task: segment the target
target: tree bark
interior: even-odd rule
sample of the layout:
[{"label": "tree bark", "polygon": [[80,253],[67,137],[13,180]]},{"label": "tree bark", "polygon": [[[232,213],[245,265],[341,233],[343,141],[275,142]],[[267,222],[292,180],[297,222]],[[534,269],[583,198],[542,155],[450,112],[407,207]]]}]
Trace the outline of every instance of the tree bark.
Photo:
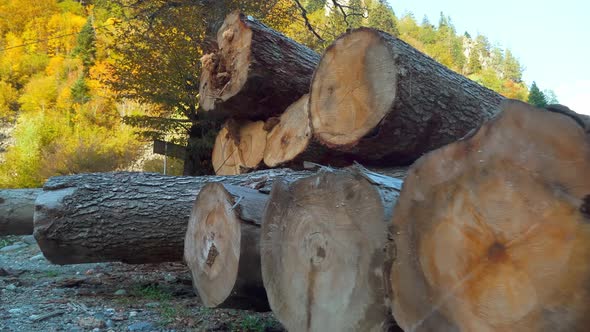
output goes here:
[{"label": "tree bark", "polygon": [[250,17],[236,11],[227,16],[217,35],[219,49],[217,53],[204,56],[202,60],[203,66],[200,88],[200,103],[203,110],[210,112],[212,116],[243,118],[254,120],[263,120],[271,116],[282,113],[287,107],[308,91],[311,78],[320,58],[314,51],[271,29]]},{"label": "tree bark", "polygon": [[192,275],[193,283],[204,305],[208,307],[217,307],[247,309],[262,311],[270,310],[262,279],[260,265],[260,225],[268,196],[252,189],[218,183],[209,183],[203,187],[196,200],[189,220],[184,249],[184,256]]},{"label": "tree bark", "polygon": [[192,206],[199,191],[208,182],[221,182],[249,187],[268,192],[270,184],[276,178],[296,176],[309,173],[305,172],[296,173],[283,170],[269,170],[235,177],[212,176],[190,177],[165,176],[149,173],[133,173],[123,172],[87,174],[50,178],[36,201],[34,221],[35,225],[34,235],[46,258],[55,264],[70,264],[115,261],[136,264],[172,261],[181,261],[183,256],[183,243]]},{"label": "tree bark", "polygon": [[359,28],[338,38],[325,52],[314,75],[310,92],[310,113],[314,135],[323,144],[331,148],[351,153],[364,163],[385,166],[409,164],[426,152],[457,140],[496,114],[502,96],[448,69],[404,42],[383,32],[368,28]]},{"label": "tree bark", "polygon": [[268,134],[266,142],[266,148],[264,152],[264,163],[269,167],[274,167],[283,166],[296,169],[302,169],[304,162],[310,162],[337,167],[342,167],[351,165],[354,161],[354,157],[345,153],[330,149],[318,143],[313,137],[309,116],[309,95],[306,94],[287,108],[287,109],[278,119],[277,123]]},{"label": "tree bark", "polygon": [[386,304],[383,276],[384,250],[387,238],[387,226],[401,186],[402,181],[357,168],[356,170],[326,171],[290,184],[278,181],[273,186],[262,225],[262,275],[271,308],[283,325],[290,331],[384,331],[392,325]]},{"label": "tree bark", "polygon": [[40,189],[9,189],[5,190],[0,190],[0,236],[9,235],[28,235],[33,234],[33,216],[35,200],[42,190]]},{"label": "tree bark", "polygon": [[572,117],[545,111],[519,101],[505,101],[500,114],[469,137],[427,154],[413,165],[405,181],[393,218],[390,245],[396,248],[389,256],[393,262],[390,271],[390,296],[395,319],[405,331],[585,331],[590,323],[590,226],[590,137]]}]

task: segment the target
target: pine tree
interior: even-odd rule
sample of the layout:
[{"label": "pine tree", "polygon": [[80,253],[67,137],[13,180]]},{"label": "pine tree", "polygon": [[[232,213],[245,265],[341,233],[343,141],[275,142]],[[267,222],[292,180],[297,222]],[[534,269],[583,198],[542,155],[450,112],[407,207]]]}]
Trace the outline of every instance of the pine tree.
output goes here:
[{"label": "pine tree", "polygon": [[87,69],[93,65],[95,61],[96,57],[96,37],[94,28],[92,25],[92,21],[90,17],[89,17],[86,23],[82,28],[77,38],[77,45],[73,51],[74,55],[79,56],[82,61],[84,65],[85,69]]},{"label": "pine tree", "polygon": [[502,66],[502,74],[504,79],[507,79],[517,83],[521,82],[522,78],[522,69],[520,64],[516,58],[512,54],[509,50],[505,50],[504,62]]},{"label": "pine tree", "polygon": [[372,5],[369,8],[368,25],[396,36],[400,35],[397,25],[397,20],[394,13],[392,9],[386,2],[381,0],[377,1],[373,1]]},{"label": "pine tree", "polygon": [[536,82],[533,82],[531,86],[528,99],[528,103],[538,107],[543,107],[547,106],[547,101],[545,96],[541,91],[536,84]]}]

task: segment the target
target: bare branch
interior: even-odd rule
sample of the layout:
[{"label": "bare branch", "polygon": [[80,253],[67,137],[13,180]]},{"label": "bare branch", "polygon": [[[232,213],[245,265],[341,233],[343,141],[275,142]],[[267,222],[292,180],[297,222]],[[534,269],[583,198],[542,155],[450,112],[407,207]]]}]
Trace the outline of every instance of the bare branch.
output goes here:
[{"label": "bare branch", "polygon": [[303,5],[301,4],[299,0],[294,0],[295,2],[298,6],[301,11],[301,14],[305,22],[306,27],[322,42],[326,42],[325,41],[315,30],[309,21],[308,17],[307,16],[307,11]]}]

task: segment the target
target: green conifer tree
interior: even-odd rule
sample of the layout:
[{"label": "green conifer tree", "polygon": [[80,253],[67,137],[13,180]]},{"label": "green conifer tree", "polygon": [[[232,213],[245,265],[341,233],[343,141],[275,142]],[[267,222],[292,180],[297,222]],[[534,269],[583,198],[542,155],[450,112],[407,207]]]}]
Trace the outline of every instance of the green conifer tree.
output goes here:
[{"label": "green conifer tree", "polygon": [[536,82],[533,82],[531,86],[528,99],[528,103],[538,107],[543,107],[547,106],[547,101],[545,96],[541,91],[536,84]]}]

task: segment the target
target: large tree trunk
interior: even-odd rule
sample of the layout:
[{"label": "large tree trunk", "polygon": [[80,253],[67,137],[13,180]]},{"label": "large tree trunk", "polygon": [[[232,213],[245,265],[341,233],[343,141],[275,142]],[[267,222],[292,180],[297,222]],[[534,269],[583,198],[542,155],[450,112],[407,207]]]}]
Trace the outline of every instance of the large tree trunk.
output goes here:
[{"label": "large tree trunk", "polygon": [[309,116],[309,95],[306,94],[287,108],[287,109],[278,119],[276,124],[268,134],[266,142],[266,148],[264,152],[264,163],[269,167],[273,167],[284,166],[297,169],[302,168],[304,162],[309,162],[338,167],[347,166],[353,163],[353,157],[347,154],[330,149],[318,143],[313,137]]},{"label": "large tree trunk", "polygon": [[320,58],[314,51],[271,29],[253,19],[238,12],[234,12],[227,16],[217,35],[219,50],[216,54],[210,54],[203,57],[203,70],[200,87],[200,105],[206,111],[218,116],[231,116],[236,118],[265,119],[273,115],[282,113],[287,107],[308,91],[311,78]]},{"label": "large tree trunk", "polygon": [[262,275],[271,308],[279,320],[291,331],[385,331],[392,323],[386,305],[383,275],[384,249],[387,238],[387,225],[401,186],[401,180],[390,178],[359,169],[351,171],[329,171],[297,181],[290,185],[278,181],[273,186],[262,226]]},{"label": "large tree trunk", "polygon": [[269,311],[269,307],[261,276],[260,259],[260,226],[268,196],[252,189],[218,183],[209,183],[203,187],[196,200],[189,220],[184,249],[185,260],[191,271],[193,283],[204,305],[211,307],[250,309],[261,311]]},{"label": "large tree trunk", "polygon": [[52,262],[58,264],[69,264],[110,261],[119,261],[129,263],[150,263],[170,261],[181,261],[183,256],[183,243],[192,206],[199,191],[208,182],[219,182],[250,187],[268,192],[270,183],[277,178],[308,174],[304,172],[295,173],[284,170],[270,170],[239,176],[172,177],[149,173],[131,173],[125,172],[88,174],[50,178],[37,200],[34,219],[35,225],[35,236],[45,256]]},{"label": "large tree trunk", "polygon": [[340,37],[326,50],[314,75],[310,92],[310,111],[314,135],[324,145],[354,154],[360,161],[385,165],[401,165],[410,163],[426,152],[457,140],[496,114],[499,104],[504,97],[452,71],[400,40],[383,32],[368,28],[360,28]]},{"label": "large tree trunk", "polygon": [[390,271],[391,295],[395,319],[405,331],[587,331],[590,323],[590,137],[573,118],[539,109],[518,101],[506,101],[502,107],[503,111],[468,138],[429,153],[414,164],[407,177],[393,218],[391,245],[396,247],[393,264]]},{"label": "large tree trunk", "polygon": [[264,152],[266,144],[267,130],[263,121],[237,121],[230,119],[224,125],[217,135],[212,154],[212,164],[216,175],[236,175],[250,172],[259,168],[263,162]]},{"label": "large tree trunk", "polygon": [[33,234],[33,216],[35,200],[42,190],[40,189],[11,189],[7,190],[0,190],[0,236],[7,235],[28,235]]}]

